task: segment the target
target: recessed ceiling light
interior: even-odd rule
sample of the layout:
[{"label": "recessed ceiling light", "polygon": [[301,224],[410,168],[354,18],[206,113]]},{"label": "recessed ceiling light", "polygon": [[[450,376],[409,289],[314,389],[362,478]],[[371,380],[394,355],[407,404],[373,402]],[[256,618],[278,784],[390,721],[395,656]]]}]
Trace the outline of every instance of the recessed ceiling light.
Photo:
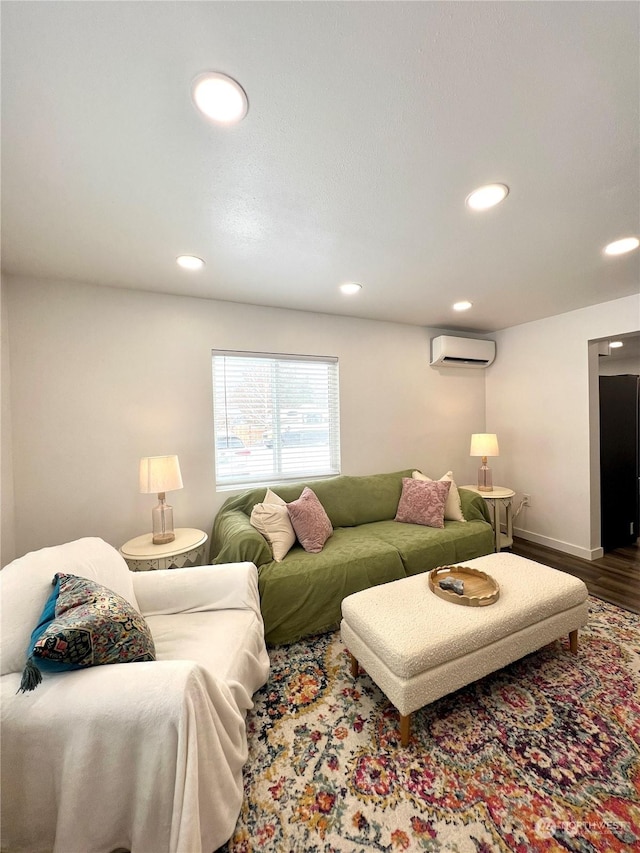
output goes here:
[{"label": "recessed ceiling light", "polygon": [[604,250],[605,254],[610,255],[620,255],[634,250],[640,245],[640,241],[635,237],[628,237],[613,242],[607,245]]},{"label": "recessed ceiling light", "polygon": [[456,311],[466,311],[472,307],[472,302],[464,300],[466,301],[460,301],[453,304],[453,309]]},{"label": "recessed ceiling light", "polygon": [[623,347],[623,342],[619,341],[612,341],[608,344],[610,348],[618,348]]},{"label": "recessed ceiling light", "polygon": [[248,101],[245,91],[236,81],[226,75],[216,72],[208,72],[200,75],[195,79],[192,85],[192,95],[194,102],[198,108],[205,116],[218,123],[227,124],[237,123],[244,118],[248,110]]},{"label": "recessed ceiling light", "polygon": [[496,183],[483,186],[475,190],[466,198],[466,205],[473,210],[484,210],[496,205],[505,199],[509,192],[509,187],[503,184]]},{"label": "recessed ceiling light", "polygon": [[199,270],[203,268],[205,264],[204,260],[198,257],[190,255],[183,255],[176,258],[176,261],[179,266],[185,269],[192,270]]},{"label": "recessed ceiling light", "polygon": [[343,294],[348,295],[353,295],[357,293],[362,289],[362,284],[354,282],[344,283],[345,284],[340,285],[340,289]]}]

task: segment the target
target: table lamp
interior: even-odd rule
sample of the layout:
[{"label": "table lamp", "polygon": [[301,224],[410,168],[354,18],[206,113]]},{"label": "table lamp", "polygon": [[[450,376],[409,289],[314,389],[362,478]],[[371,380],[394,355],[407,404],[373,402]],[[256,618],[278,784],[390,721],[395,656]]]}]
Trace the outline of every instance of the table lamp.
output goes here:
[{"label": "table lamp", "polygon": [[183,484],[177,454],[167,456],[145,457],[140,460],[139,480],[141,493],[157,493],[159,502],[152,511],[153,544],[164,544],[174,541],[175,537],[173,521],[173,508],[165,503],[165,492],[183,488]]},{"label": "table lamp", "polygon": [[478,470],[478,478],[477,487],[479,491],[486,492],[493,492],[492,475],[491,469],[487,466],[487,457],[492,456],[499,456],[499,448],[496,434],[472,434],[470,452],[470,456],[480,456],[483,462]]}]

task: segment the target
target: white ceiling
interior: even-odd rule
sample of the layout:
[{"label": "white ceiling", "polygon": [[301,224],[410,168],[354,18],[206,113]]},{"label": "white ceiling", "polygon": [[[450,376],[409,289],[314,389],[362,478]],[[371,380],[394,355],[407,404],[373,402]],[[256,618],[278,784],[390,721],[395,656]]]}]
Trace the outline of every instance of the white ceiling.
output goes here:
[{"label": "white ceiling", "polygon": [[[640,253],[605,259],[601,250],[608,241],[640,232],[639,158],[640,4],[623,2],[29,2],[2,2],[2,265],[5,272],[472,331],[490,331],[636,293],[640,290]],[[246,120],[231,129],[208,124],[190,102],[190,81],[204,70],[223,71],[240,81],[251,102]],[[484,214],[468,212],[463,200],[475,187],[494,180],[508,184],[512,192],[503,204]],[[184,252],[200,255],[208,265],[196,275],[177,268],[174,257]],[[337,285],[352,279],[365,285],[358,297],[342,297]],[[474,302],[472,311],[455,315],[450,305],[461,298]]]}]

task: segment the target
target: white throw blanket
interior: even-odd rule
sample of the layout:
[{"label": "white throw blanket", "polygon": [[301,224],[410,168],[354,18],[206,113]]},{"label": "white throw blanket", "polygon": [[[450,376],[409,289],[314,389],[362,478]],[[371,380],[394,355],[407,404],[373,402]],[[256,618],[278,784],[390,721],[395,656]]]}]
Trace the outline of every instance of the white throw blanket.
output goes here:
[{"label": "white throw blanket", "polygon": [[[139,603],[153,605],[148,621],[157,640],[158,661],[100,666],[72,672],[45,675],[42,684],[31,693],[16,695],[21,673],[13,672],[2,676],[2,850],[23,853],[105,853],[121,847],[136,853],[213,853],[233,832],[243,797],[242,767],[247,757],[244,715],[255,689],[266,681],[269,666],[258,608],[256,570],[252,564],[237,564],[234,572],[216,567],[146,573],[140,584]],[[222,589],[225,610],[215,611],[215,588]],[[11,611],[5,598],[3,633],[10,628],[6,618]],[[190,660],[179,652],[190,649],[202,652]],[[170,614],[184,604],[191,613]],[[210,668],[224,660],[222,675]],[[28,584],[28,564],[20,566]],[[15,592],[15,575],[6,586]],[[51,565],[51,575],[62,567]],[[76,564],[71,572],[81,574]],[[198,601],[198,585],[203,595]]]}]

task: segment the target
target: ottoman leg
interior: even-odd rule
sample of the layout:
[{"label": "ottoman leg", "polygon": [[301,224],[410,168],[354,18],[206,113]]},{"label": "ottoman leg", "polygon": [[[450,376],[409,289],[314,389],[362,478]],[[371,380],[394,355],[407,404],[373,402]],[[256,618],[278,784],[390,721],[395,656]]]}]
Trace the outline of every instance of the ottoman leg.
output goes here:
[{"label": "ottoman leg", "polygon": [[399,714],[400,724],[401,746],[404,747],[408,745],[410,733],[410,715],[406,715]]},{"label": "ottoman leg", "polygon": [[356,658],[349,651],[350,661],[350,668],[351,674],[355,679],[358,675],[358,662]]},{"label": "ottoman leg", "polygon": [[575,630],[569,633],[570,652],[577,655],[578,649],[578,630]]}]

